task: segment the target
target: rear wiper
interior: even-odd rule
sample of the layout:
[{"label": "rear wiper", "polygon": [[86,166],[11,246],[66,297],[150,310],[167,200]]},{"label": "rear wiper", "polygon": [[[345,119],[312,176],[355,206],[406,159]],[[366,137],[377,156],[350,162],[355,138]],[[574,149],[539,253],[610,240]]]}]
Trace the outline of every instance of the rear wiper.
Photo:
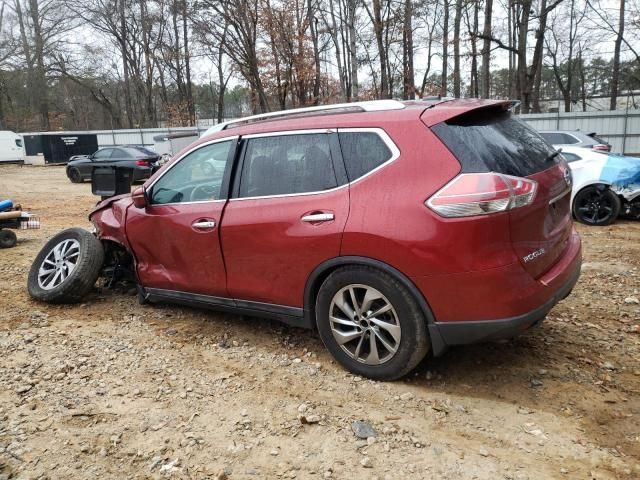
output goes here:
[{"label": "rear wiper", "polygon": [[545,160],[545,162],[547,162],[551,161],[556,157],[562,152],[562,148],[560,148],[547,156]]}]

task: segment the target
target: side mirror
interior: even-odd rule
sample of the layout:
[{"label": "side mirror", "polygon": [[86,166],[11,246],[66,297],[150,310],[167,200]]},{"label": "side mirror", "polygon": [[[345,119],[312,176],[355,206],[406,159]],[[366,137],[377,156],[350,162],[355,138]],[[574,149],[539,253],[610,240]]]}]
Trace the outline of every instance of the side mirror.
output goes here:
[{"label": "side mirror", "polygon": [[146,207],[148,203],[147,200],[147,195],[146,191],[144,187],[140,187],[132,192],[132,197],[134,206],[141,209]]}]

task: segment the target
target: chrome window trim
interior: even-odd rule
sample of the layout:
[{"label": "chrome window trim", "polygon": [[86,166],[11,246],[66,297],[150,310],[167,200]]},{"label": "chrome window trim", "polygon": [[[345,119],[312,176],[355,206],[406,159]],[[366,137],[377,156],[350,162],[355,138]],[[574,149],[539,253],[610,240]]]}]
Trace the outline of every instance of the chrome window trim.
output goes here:
[{"label": "chrome window trim", "polygon": [[230,202],[237,201],[292,197],[316,195],[334,192],[343,188],[348,187],[358,182],[395,161],[400,155],[399,149],[384,129],[377,127],[356,127],[342,128],[338,127],[333,129],[320,129],[292,130],[246,135],[242,137],[247,139],[271,136],[278,136],[300,134],[325,133],[356,133],[360,132],[365,133],[373,133],[377,134],[391,151],[391,158],[372,170],[354,180],[330,189],[318,191],[286,194],[233,198],[229,199]]},{"label": "chrome window trim", "polygon": [[[146,190],[150,189],[166,174],[186,157],[193,152],[210,145],[227,141],[232,141],[238,139],[239,135],[234,135],[232,136],[226,137],[205,142],[197,145],[190,149],[177,159],[163,172],[148,186],[143,186]],[[228,199],[219,199],[217,200],[211,200],[187,202],[179,202],[160,204],[148,204],[149,208],[166,206],[185,205],[194,204],[213,203],[226,202]]]}]

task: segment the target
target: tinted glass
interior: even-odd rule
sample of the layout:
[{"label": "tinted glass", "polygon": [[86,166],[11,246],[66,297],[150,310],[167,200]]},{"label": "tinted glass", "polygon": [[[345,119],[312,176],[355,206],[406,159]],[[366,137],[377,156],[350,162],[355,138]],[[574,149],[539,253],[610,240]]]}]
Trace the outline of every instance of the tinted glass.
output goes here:
[{"label": "tinted glass", "polygon": [[563,144],[565,143],[563,134],[554,132],[541,132],[540,134],[548,143],[553,144]]},{"label": "tinted glass", "polygon": [[93,156],[94,159],[101,160],[110,159],[111,155],[113,149],[109,148],[105,148],[105,149],[98,150]]},{"label": "tinted glass", "polygon": [[181,159],[162,176],[153,186],[150,196],[152,204],[162,204],[201,201],[210,201],[220,199],[220,192],[224,173],[232,141],[226,141],[213,144],[206,145],[190,153]]},{"label": "tinted glass", "polygon": [[549,156],[555,151],[537,132],[523,122],[512,116],[510,112],[490,110],[484,110],[477,112],[471,112],[434,126],[432,130],[460,161],[463,173],[494,172],[517,176],[527,176],[551,167],[556,160],[549,160]]},{"label": "tinted glass", "polygon": [[378,134],[371,132],[340,132],[339,137],[342,153],[345,163],[349,180],[352,181],[366,174],[387,161],[392,157],[392,153],[389,148]]},{"label": "tinted glass", "polygon": [[323,191],[337,186],[336,178],[331,158],[328,134],[305,134],[303,135],[294,135],[272,136],[249,139],[247,146],[242,172],[239,197],[247,197],[288,194]]},{"label": "tinted glass", "polygon": [[117,159],[124,159],[131,158],[131,155],[128,153],[123,149],[116,148],[115,150],[114,148],[110,158]]},{"label": "tinted glass", "polygon": [[152,150],[142,146],[135,146],[131,147],[127,147],[125,150],[129,152],[131,155],[136,156],[136,157],[141,155],[141,154],[145,156],[157,156],[158,154]]},{"label": "tinted glass", "polygon": [[568,163],[583,159],[581,157],[575,154],[566,152],[563,152],[562,155],[566,160]]}]

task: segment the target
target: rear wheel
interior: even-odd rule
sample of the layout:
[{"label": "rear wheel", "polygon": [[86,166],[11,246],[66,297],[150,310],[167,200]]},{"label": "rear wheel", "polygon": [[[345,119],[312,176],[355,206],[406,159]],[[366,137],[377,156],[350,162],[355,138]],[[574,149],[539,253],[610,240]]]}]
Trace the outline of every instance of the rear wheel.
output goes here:
[{"label": "rear wheel", "polygon": [[13,231],[4,229],[0,231],[0,248],[10,248],[16,245],[17,241],[17,236]]},{"label": "rear wheel", "polygon": [[31,296],[35,299],[51,303],[75,303],[80,301],[93,287],[99,275],[104,259],[104,251],[101,243],[93,234],[78,228],[71,228],[61,232],[48,241],[33,262],[28,278],[28,289]]},{"label": "rear wheel", "polygon": [[82,181],[82,177],[78,169],[73,167],[68,170],[68,176],[72,183],[81,183]]},{"label": "rear wheel", "polygon": [[620,198],[606,185],[593,185],[583,189],[575,196],[573,204],[573,212],[576,219],[582,223],[589,225],[600,226],[608,225],[615,221],[620,212],[621,206]]},{"label": "rear wheel", "polygon": [[377,380],[394,380],[406,374],[418,365],[428,352],[429,344],[426,319],[412,295],[403,285],[390,275],[370,267],[353,266],[339,269],[329,275],[320,288],[316,302],[316,321],[322,341],[337,361],[353,373]]}]

